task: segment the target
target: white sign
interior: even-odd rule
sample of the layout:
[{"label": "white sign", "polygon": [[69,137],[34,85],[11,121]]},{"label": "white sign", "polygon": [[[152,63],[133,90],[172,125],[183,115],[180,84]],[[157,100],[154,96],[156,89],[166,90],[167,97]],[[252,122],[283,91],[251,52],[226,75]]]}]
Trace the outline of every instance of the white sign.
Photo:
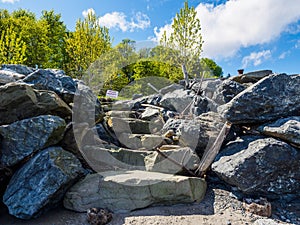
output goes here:
[{"label": "white sign", "polygon": [[117,98],[118,96],[118,91],[108,90],[107,89],[106,96],[106,97]]}]

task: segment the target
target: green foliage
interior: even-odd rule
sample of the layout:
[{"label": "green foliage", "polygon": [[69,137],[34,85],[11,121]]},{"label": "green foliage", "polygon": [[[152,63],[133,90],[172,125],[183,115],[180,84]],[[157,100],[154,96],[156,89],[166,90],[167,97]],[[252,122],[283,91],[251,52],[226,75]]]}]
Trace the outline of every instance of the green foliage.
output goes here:
[{"label": "green foliage", "polygon": [[47,27],[48,44],[47,59],[45,63],[44,62],[43,67],[50,68],[63,68],[63,66],[66,60],[65,44],[65,40],[64,39],[67,31],[66,28],[65,24],[61,21],[61,15],[59,14],[55,14],[53,10],[49,11],[42,11],[42,15],[41,20],[45,21],[48,26]]},{"label": "green foliage", "polygon": [[76,24],[75,31],[69,34],[66,38],[66,50],[69,60],[68,64],[67,64],[65,69],[68,73],[74,77],[81,78],[84,73],[92,63],[98,59],[105,52],[110,49],[111,45],[111,40],[108,29],[100,26],[98,22],[98,18],[94,14],[90,13],[83,21],[79,19]]},{"label": "green foliage", "polygon": [[136,80],[123,88],[120,93],[120,97],[127,98],[132,98],[133,94],[141,94],[145,96],[153,94],[156,94],[156,91],[154,90],[148,85],[149,83],[154,86],[158,90],[164,87],[168,86],[172,84],[172,81],[162,77],[158,77],[149,76]]},{"label": "green foliage", "polygon": [[223,73],[222,68],[215,63],[212,59],[206,58],[202,58],[201,61],[201,65],[202,63],[203,67],[207,67],[213,75],[213,76],[217,77],[221,77]]},{"label": "green foliage", "polygon": [[49,49],[48,43],[49,39],[48,34],[48,24],[43,20],[37,20],[34,14],[26,10],[20,9],[12,13],[10,18],[10,22],[14,28],[13,29],[18,33],[21,38],[26,44],[27,47],[26,52],[26,59],[25,64],[29,66],[36,67],[34,66],[43,67],[47,61],[47,57]]},{"label": "green foliage", "polygon": [[0,64],[23,64],[26,60],[25,52],[26,50],[26,46],[25,42],[22,41],[20,37],[18,37],[16,32],[13,30],[12,26],[8,26],[2,33],[0,37]]},{"label": "green foliage", "polygon": [[162,46],[168,49],[174,49],[173,51],[169,50],[172,54],[172,60],[179,66],[182,64],[186,65],[188,72],[191,76],[197,76],[201,72],[200,57],[202,50],[203,40],[202,40],[200,20],[196,16],[196,12],[194,7],[189,7],[187,1],[186,1],[183,8],[176,15],[173,21],[172,28],[173,30],[169,38],[168,36],[167,38],[166,31],[160,41]]}]

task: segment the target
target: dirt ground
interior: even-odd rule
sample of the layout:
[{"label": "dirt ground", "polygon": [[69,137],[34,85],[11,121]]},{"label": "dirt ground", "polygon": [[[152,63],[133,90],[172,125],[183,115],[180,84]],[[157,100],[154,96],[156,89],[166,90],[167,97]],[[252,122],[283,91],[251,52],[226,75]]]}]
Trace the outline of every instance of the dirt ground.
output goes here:
[{"label": "dirt ground", "polygon": [[[156,206],[134,211],[127,214],[113,214],[113,220],[108,224],[113,225],[168,225],[172,224],[185,225],[196,225],[200,224],[211,225],[248,225],[252,224],[259,225],[296,224],[300,224],[300,216],[299,203],[298,208],[291,204],[289,209],[288,205],[272,205],[272,215],[269,219],[244,211],[243,202],[238,200],[231,192],[221,188],[209,186],[206,196],[202,202],[190,204],[182,204],[170,206]],[[58,208],[48,212],[37,219],[26,221],[20,220],[8,215],[7,211],[2,207],[0,214],[0,225],[88,225],[85,213],[78,213],[67,210],[63,208]]]}]

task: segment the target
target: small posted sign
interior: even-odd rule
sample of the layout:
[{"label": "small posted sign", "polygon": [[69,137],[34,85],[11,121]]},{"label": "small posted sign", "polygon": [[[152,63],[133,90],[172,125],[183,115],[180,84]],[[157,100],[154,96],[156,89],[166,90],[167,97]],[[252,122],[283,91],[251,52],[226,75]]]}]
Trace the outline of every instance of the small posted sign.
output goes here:
[{"label": "small posted sign", "polygon": [[115,98],[119,97],[118,96],[118,91],[111,90],[107,90],[106,95],[106,97]]}]

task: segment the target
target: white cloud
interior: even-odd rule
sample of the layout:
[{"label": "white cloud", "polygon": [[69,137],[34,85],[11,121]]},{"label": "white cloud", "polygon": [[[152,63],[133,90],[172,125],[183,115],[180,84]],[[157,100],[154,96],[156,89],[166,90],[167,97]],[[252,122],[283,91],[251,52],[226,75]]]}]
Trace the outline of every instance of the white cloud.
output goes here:
[{"label": "white cloud", "polygon": [[249,55],[244,57],[242,61],[243,65],[243,66],[241,67],[246,68],[251,64],[254,64],[252,65],[256,66],[260,65],[263,61],[268,59],[271,58],[271,51],[269,50],[263,50],[265,51],[257,52],[253,52]]},{"label": "white cloud", "polygon": [[127,16],[124,13],[120,12],[111,12],[113,13],[108,13],[98,19],[101,26],[105,26],[108,28],[113,28],[120,29],[124,32],[128,31],[132,32],[137,29],[144,29],[150,26],[150,21],[149,17],[145,14],[138,12],[129,20],[127,20]]},{"label": "white cloud", "polygon": [[90,13],[94,15],[95,14],[95,10],[93,8],[89,8],[89,9],[83,11],[82,13],[83,17],[87,17],[89,15],[87,14],[91,14]]},{"label": "white cloud", "polygon": [[284,52],[281,54],[280,55],[278,58],[280,59],[284,59],[291,53],[290,49],[289,51]]},{"label": "white cloud", "polygon": [[295,48],[298,49],[300,49],[300,40],[297,40],[296,45],[295,43]]},{"label": "white cloud", "polygon": [[[216,6],[212,4],[205,4],[201,3],[196,7],[197,15],[201,21],[203,40],[204,40],[203,51],[203,56],[213,58],[220,58],[233,57],[243,47],[247,47],[267,43],[279,37],[281,33],[287,31],[288,27],[300,19],[300,7],[299,0],[231,0],[223,4]],[[156,28],[155,33],[157,38],[161,37],[164,30],[171,30],[171,25],[167,25],[161,28]]]},{"label": "white cloud", "polygon": [[20,0],[1,0],[2,3],[12,3],[12,4],[19,1]]}]

